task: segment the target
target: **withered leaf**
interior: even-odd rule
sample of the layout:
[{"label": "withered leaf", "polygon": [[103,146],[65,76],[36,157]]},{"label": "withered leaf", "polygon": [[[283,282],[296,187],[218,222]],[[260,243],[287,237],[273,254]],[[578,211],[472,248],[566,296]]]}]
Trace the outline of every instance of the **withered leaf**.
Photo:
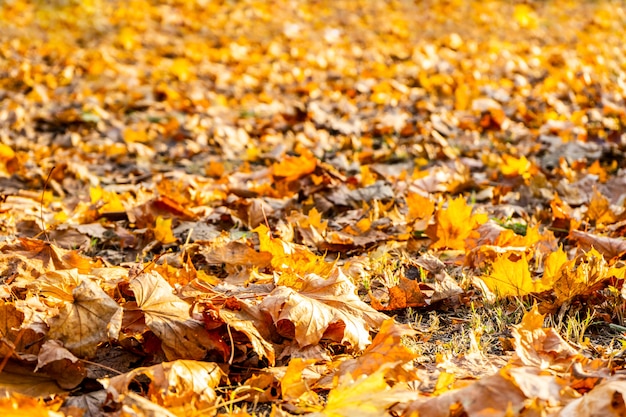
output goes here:
[{"label": "withered leaf", "polygon": [[61,341],[66,348],[76,355],[85,357],[89,357],[94,355],[99,343],[116,338],[119,332],[122,318],[122,308],[110,297],[91,279],[84,279],[72,292],[73,302],[64,302],[57,315],[47,320],[50,328],[47,338]]},{"label": "withered leaf", "polygon": [[192,319],[189,312],[191,306],[173,294],[173,289],[156,271],[143,274],[132,280],[129,284],[135,295],[137,304],[144,314],[146,324],[161,340],[163,351],[168,359],[201,359],[205,357],[208,351],[213,350],[225,356],[227,348],[222,341],[209,334],[200,322]]},{"label": "withered leaf", "polygon": [[358,351],[363,350],[370,342],[369,331],[378,328],[387,317],[383,314],[379,313],[361,300],[356,293],[356,288],[338,267],[331,276],[325,279],[313,274],[309,274],[303,278],[303,285],[299,291],[280,285],[261,302],[260,308],[269,313],[276,324],[284,320],[291,322],[295,328],[295,338],[302,347],[318,343],[329,329],[333,326],[339,326],[336,332],[329,337],[335,341],[349,344]]},{"label": "withered leaf", "polygon": [[187,360],[177,360],[172,362],[165,362],[149,367],[139,367],[127,373],[110,378],[103,378],[98,380],[116,401],[122,396],[131,392],[129,386],[133,380],[141,376],[147,376],[151,381],[146,395],[153,402],[167,409],[175,415],[184,415],[213,405],[217,398],[214,388],[218,385],[224,374],[221,369],[216,363]]}]

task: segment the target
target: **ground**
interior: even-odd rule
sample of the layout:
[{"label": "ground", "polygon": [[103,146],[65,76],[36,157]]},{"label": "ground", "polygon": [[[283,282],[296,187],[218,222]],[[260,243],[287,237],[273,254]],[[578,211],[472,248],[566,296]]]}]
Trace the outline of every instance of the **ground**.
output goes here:
[{"label": "ground", "polygon": [[626,254],[626,7],[620,1],[296,1],[8,0],[0,4],[0,296],[0,386],[2,410],[41,415],[283,415],[583,416],[586,406],[602,415],[626,415],[623,373]]}]

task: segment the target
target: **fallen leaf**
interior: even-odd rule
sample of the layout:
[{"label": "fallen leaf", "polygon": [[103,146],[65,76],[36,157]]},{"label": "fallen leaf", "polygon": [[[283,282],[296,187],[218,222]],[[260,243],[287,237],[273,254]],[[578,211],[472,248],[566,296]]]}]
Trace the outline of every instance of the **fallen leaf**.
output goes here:
[{"label": "fallen leaf", "polygon": [[340,378],[338,386],[329,392],[327,401],[322,411],[307,414],[311,417],[349,417],[356,416],[373,417],[388,415],[387,410],[395,403],[408,400],[416,394],[399,386],[390,388],[385,381],[385,368],[384,367],[370,375],[363,375],[355,379],[349,373]]},{"label": "fallen leaf", "polygon": [[440,203],[435,215],[435,225],[426,230],[427,235],[433,240],[430,248],[437,249],[444,249],[442,248],[464,250],[466,247],[466,240],[470,238],[474,233],[474,229],[479,225],[487,221],[487,216],[484,214],[476,214],[472,215],[472,207],[468,205],[462,197],[447,200],[448,205],[445,209]]},{"label": "fallen leaf", "polygon": [[577,351],[561,338],[554,328],[543,328],[544,315],[539,314],[536,304],[530,311],[525,314],[520,324],[514,327],[513,331],[515,351],[516,355],[512,361],[517,361],[526,366],[533,366],[542,369],[564,370],[570,367],[574,360],[580,357]]},{"label": "fallen leaf", "polygon": [[102,378],[98,380],[110,394],[115,402],[123,399],[132,392],[128,386],[137,378],[144,376],[151,380],[145,395],[153,402],[166,409],[174,415],[187,415],[213,406],[217,398],[215,390],[224,374],[220,367],[216,363],[188,360],[178,360],[171,362],[166,362],[148,367],[139,367],[127,373],[110,378]]},{"label": "fallen leaf", "polygon": [[561,417],[567,417],[622,416],[626,415],[626,402],[624,397],[626,396],[626,381],[614,380],[604,382],[595,387],[588,393],[582,397],[572,401],[563,408],[558,415]]},{"label": "fallen leaf", "polygon": [[228,349],[222,340],[215,340],[204,328],[201,323],[190,318],[190,305],[174,295],[171,287],[157,272],[153,271],[140,275],[131,281],[129,285],[135,295],[139,307],[144,314],[146,324],[156,335],[161,341],[164,353],[169,360],[178,358],[197,359],[203,359],[211,349],[225,357]]},{"label": "fallen leaf", "polygon": [[177,241],[177,238],[173,235],[172,230],[172,219],[168,219],[158,216],[156,219],[156,224],[154,228],[154,234],[156,240],[163,244],[169,244]]},{"label": "fallen leaf", "polygon": [[85,279],[71,292],[73,301],[63,303],[57,315],[48,319],[49,330],[47,338],[61,341],[66,348],[76,355],[84,357],[90,357],[94,355],[97,348],[100,343],[116,338],[120,330],[122,315],[122,308],[110,297],[91,279]]},{"label": "fallen leaf", "polygon": [[539,293],[552,288],[546,285],[541,281],[532,279],[529,268],[528,261],[523,253],[519,259],[515,260],[510,259],[511,255],[505,253],[497,258],[492,265],[492,270],[490,274],[482,276],[481,278],[492,292],[501,297],[516,296],[521,296],[533,293]]},{"label": "fallen leaf", "polygon": [[331,276],[325,279],[311,273],[303,278],[301,288],[297,291],[289,287],[279,286],[262,301],[259,307],[270,314],[280,333],[282,321],[291,323],[293,335],[283,334],[295,338],[301,347],[317,344],[324,336],[337,342],[350,344],[357,351],[363,350],[370,342],[369,331],[378,328],[387,316],[377,312],[358,298],[356,289],[350,280],[337,268]]}]

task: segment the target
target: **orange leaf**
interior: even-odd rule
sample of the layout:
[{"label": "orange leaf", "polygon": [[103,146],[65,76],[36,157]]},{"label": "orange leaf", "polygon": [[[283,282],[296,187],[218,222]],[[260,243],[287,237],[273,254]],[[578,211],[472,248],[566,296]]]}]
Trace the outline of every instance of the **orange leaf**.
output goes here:
[{"label": "orange leaf", "polygon": [[487,215],[483,214],[478,214],[472,215],[472,207],[467,205],[466,201],[461,197],[452,200],[448,199],[448,204],[447,208],[443,208],[441,203],[436,214],[436,223],[433,227],[429,227],[425,233],[434,241],[430,246],[434,249],[440,249],[445,248],[463,250],[466,246],[466,240],[473,236],[475,227],[487,221]]},{"label": "orange leaf", "polygon": [[415,280],[408,279],[404,276],[400,276],[398,285],[389,288],[389,301],[387,305],[383,305],[371,294],[371,302],[372,306],[379,311],[387,311],[403,309],[410,307],[422,307],[427,305],[425,298],[420,289],[419,282]]},{"label": "orange leaf", "polygon": [[598,190],[594,190],[594,193],[590,202],[585,216],[590,220],[594,222],[596,226],[606,224],[613,224],[617,219],[616,214],[612,211],[609,200],[602,195]]},{"label": "orange leaf", "polygon": [[413,222],[417,220],[424,220],[427,222],[423,225],[425,226],[430,219],[433,213],[435,208],[435,204],[432,200],[417,193],[411,193],[407,193],[406,200],[408,208],[407,218],[407,222]]},{"label": "orange leaf", "polygon": [[279,162],[275,163],[272,167],[272,172],[273,176],[283,178],[287,182],[295,180],[311,173],[316,169],[317,162],[313,154],[309,152],[298,157],[287,155]]}]

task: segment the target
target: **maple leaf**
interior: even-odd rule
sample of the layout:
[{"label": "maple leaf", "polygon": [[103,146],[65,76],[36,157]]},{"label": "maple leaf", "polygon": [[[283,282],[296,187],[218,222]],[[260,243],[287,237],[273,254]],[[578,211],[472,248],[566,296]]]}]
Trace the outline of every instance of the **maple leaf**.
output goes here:
[{"label": "maple leaf", "polygon": [[[353,378],[357,378],[363,375],[372,375],[382,367],[387,368],[386,378],[392,378],[399,379],[407,375],[404,365],[412,362],[418,355],[403,344],[403,338],[414,335],[415,331],[408,326],[395,323],[394,319],[389,318],[383,322],[378,333],[372,342],[363,352],[358,358],[346,361],[341,364],[338,371],[339,376],[350,372]],[[389,368],[389,363],[398,365],[393,369]]]},{"label": "maple leaf", "polygon": [[593,222],[597,226],[605,225],[614,223],[617,219],[616,215],[611,209],[609,200],[605,197],[596,189],[594,189],[594,193],[588,206],[586,214],[586,217]]},{"label": "maple leaf", "polygon": [[305,247],[295,245],[277,238],[273,238],[268,228],[264,225],[259,225],[254,231],[258,233],[261,252],[267,252],[272,255],[271,262],[272,267],[279,271],[286,272],[279,282],[280,284],[297,287],[298,283],[298,277],[311,273],[317,274],[321,276],[327,276],[334,268],[334,264],[327,262],[323,257],[317,256]]},{"label": "maple leaf", "polygon": [[596,249],[592,249],[588,252],[581,255],[575,259],[562,264],[554,279],[554,291],[557,298],[560,303],[566,302],[579,295],[587,294],[593,290],[594,285],[606,279],[611,277],[611,271],[603,257]]},{"label": "maple leaf", "polygon": [[307,152],[298,157],[288,155],[284,156],[281,160],[272,166],[272,175],[288,182],[296,180],[301,177],[309,174],[313,172],[317,165],[317,160],[311,152]]},{"label": "maple leaf", "polygon": [[499,256],[492,264],[492,270],[490,274],[482,276],[481,278],[490,290],[501,297],[514,296],[521,296],[529,294],[542,292],[550,289],[551,285],[538,280],[534,280],[531,276],[528,263],[526,257],[523,253],[518,260],[512,261],[507,253]]},{"label": "maple leaf", "polygon": [[592,248],[596,249],[598,251],[608,259],[612,259],[620,257],[626,253],[626,240],[622,238],[600,236],[590,233],[583,232],[578,230],[572,230],[570,233],[571,238],[576,240],[580,244],[581,248],[588,250]]},{"label": "maple leaf", "polygon": [[129,285],[135,295],[139,307],[145,316],[146,325],[157,335],[161,341],[163,350],[169,360],[180,358],[193,359],[203,359],[209,350],[213,350],[225,356],[227,348],[221,340],[215,340],[204,328],[200,322],[190,318],[190,305],[174,295],[171,286],[157,272],[153,271],[141,275],[131,281]]},{"label": "maple leaf", "polygon": [[314,402],[317,400],[317,396],[310,388],[310,381],[306,381],[303,375],[303,371],[309,366],[315,363],[316,359],[308,359],[294,358],[291,359],[283,376],[281,379],[281,388],[282,398],[285,400],[295,402],[306,402],[310,401]]},{"label": "maple leaf", "polygon": [[540,314],[536,305],[531,310],[524,315],[520,324],[514,327],[513,332],[516,356],[512,362],[519,361],[524,365],[537,367],[541,369],[551,369],[560,370],[568,368],[574,360],[581,357],[576,350],[563,340],[559,334],[552,328],[543,328],[544,315]]},{"label": "maple leaf", "polygon": [[435,203],[428,198],[418,193],[408,193],[406,197],[407,207],[408,205],[407,222],[419,222],[419,225],[415,227],[418,230],[425,230],[431,217],[435,210]]},{"label": "maple leaf", "polygon": [[573,400],[560,411],[559,415],[565,417],[584,417],[592,415],[612,416],[616,417],[626,415],[626,382],[622,380],[614,380],[600,383],[584,396]]},{"label": "maple leaf", "polygon": [[322,417],[385,416],[390,414],[386,411],[394,404],[409,399],[415,395],[401,386],[389,387],[385,380],[385,366],[370,375],[363,375],[358,378],[354,378],[349,374],[344,375],[339,381],[338,386],[329,392],[326,404],[321,411],[309,414],[310,417]]},{"label": "maple leaf", "polygon": [[268,341],[269,337],[269,332],[265,331],[266,325],[266,321],[262,315],[260,309],[256,306],[250,306],[245,301],[238,300],[238,309],[234,310],[223,308],[219,310],[219,316],[227,325],[244,334],[249,338],[253,350],[262,358],[267,358],[270,365],[274,365],[275,361],[275,351],[273,345]]},{"label": "maple leaf", "polygon": [[47,337],[61,341],[67,349],[78,356],[89,357],[94,355],[99,344],[112,338],[116,338],[121,326],[122,308],[112,299],[91,279],[83,279],[77,287],[72,290],[71,294],[73,302],[64,302],[57,315],[50,317],[47,321],[50,328]]},{"label": "maple leaf", "polygon": [[131,394],[129,386],[135,379],[143,375],[150,379],[147,396],[151,401],[163,407],[174,415],[186,415],[213,406],[217,398],[214,388],[219,384],[221,379],[224,375],[222,370],[217,364],[209,362],[201,362],[190,360],[178,360],[170,362],[166,362],[148,367],[140,367],[124,374],[109,378],[103,378],[98,380],[116,401],[126,402],[126,397]]},{"label": "maple leaf", "polygon": [[371,294],[370,295],[372,307],[379,311],[390,311],[408,308],[411,307],[423,307],[427,305],[426,298],[420,288],[420,283],[416,280],[408,279],[401,275],[398,284],[388,288],[389,296],[389,301],[385,306]]},{"label": "maple leaf", "polygon": [[488,376],[459,389],[448,391],[438,396],[432,397],[422,397],[399,407],[405,415],[416,415],[434,417],[444,417],[463,412],[471,416],[502,416],[517,415],[529,402],[538,400],[546,404],[559,404],[561,400],[560,390],[562,389],[554,376],[542,375],[540,369],[529,367],[520,368],[507,366],[493,375]]},{"label": "maple leaf", "polygon": [[37,365],[35,372],[41,370],[56,380],[56,381],[63,389],[72,389],[80,384],[87,374],[83,362],[62,346],[59,342],[52,340],[48,340],[42,346],[37,358]]},{"label": "maple leaf", "polygon": [[177,241],[177,238],[173,235],[172,230],[172,219],[166,219],[159,216],[156,219],[156,224],[154,228],[154,234],[156,240],[163,244],[169,244]]},{"label": "maple leaf", "polygon": [[426,231],[427,235],[434,241],[431,245],[432,249],[444,249],[442,248],[464,250],[466,247],[466,239],[472,237],[475,227],[487,221],[487,216],[484,214],[478,214],[472,215],[472,207],[468,205],[462,197],[457,197],[459,198],[446,200],[448,204],[447,208],[443,208],[443,203],[439,205],[435,215],[435,226],[429,227]]},{"label": "maple leaf", "polygon": [[279,286],[264,299],[258,307],[269,313],[280,332],[281,322],[286,321],[292,324],[295,338],[301,347],[317,344],[324,336],[338,342],[350,344],[357,351],[363,350],[370,342],[369,331],[377,329],[385,319],[385,315],[379,313],[358,298],[354,285],[338,267],[331,276],[325,279],[313,274],[309,274],[302,279],[302,286],[299,291],[283,286]]}]

